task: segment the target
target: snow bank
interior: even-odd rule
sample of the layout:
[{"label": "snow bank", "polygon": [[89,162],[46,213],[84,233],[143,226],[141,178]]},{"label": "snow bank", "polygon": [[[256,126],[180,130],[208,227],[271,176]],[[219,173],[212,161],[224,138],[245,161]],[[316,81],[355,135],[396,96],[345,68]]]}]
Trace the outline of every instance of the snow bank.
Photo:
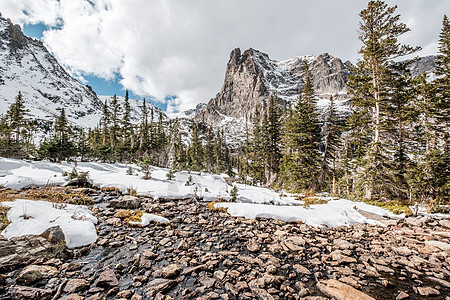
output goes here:
[{"label": "snow bank", "polygon": [[169,223],[169,220],[163,217],[152,214],[144,213],[141,218],[142,221],[140,222],[136,222],[130,221],[129,224],[133,225],[137,225],[146,226],[150,224],[151,221],[160,223],[165,224]]},{"label": "snow bank", "polygon": [[316,226],[320,226],[324,225],[334,227],[359,223],[365,223],[383,225],[375,220],[368,219],[356,211],[354,207],[367,211],[375,213],[380,215],[392,217],[393,213],[384,209],[366,204],[343,199],[329,201],[327,204],[310,205],[308,208],[301,206],[279,206],[262,204],[242,203],[231,203],[223,202],[215,204],[215,208],[226,208],[229,214],[233,216],[241,216],[249,219],[262,218],[268,218],[290,222],[301,221],[309,225]]},{"label": "snow bank", "polygon": [[[186,171],[176,172],[174,180],[167,180],[166,174],[170,171],[166,168],[152,167],[151,179],[143,180],[139,167],[133,164],[129,165],[117,163],[113,164],[93,162],[78,162],[77,171],[88,171],[93,184],[99,187],[116,187],[125,192],[129,187],[135,189],[138,194],[154,197],[174,199],[185,198],[191,198],[196,195],[202,197],[206,201],[217,201],[220,197],[226,200],[230,199],[229,191],[233,188],[224,181],[225,174],[219,175],[215,174],[194,172],[190,173]],[[26,187],[52,185],[62,185],[67,182],[61,173],[70,172],[74,164],[65,162],[59,164],[46,161],[28,161],[5,158],[0,158],[0,186],[18,189]],[[279,205],[301,205],[302,201],[297,201],[290,195],[282,197],[273,190],[241,184],[237,184],[238,190],[238,202],[255,203],[267,203]],[[191,175],[193,182],[189,185],[185,185]],[[130,167],[135,175],[126,175]]]},{"label": "snow bank", "polygon": [[[7,216],[11,223],[0,233],[7,239],[24,235],[31,234],[37,235],[54,226],[59,225],[64,233],[68,249],[89,245],[93,243],[97,240],[97,235],[95,225],[97,220],[88,209],[87,207],[67,204],[56,204],[61,206],[61,208],[56,208],[54,203],[43,201],[38,201],[18,199],[12,202],[3,202],[1,204],[12,208],[8,212]],[[23,218],[25,214],[28,218]]]}]

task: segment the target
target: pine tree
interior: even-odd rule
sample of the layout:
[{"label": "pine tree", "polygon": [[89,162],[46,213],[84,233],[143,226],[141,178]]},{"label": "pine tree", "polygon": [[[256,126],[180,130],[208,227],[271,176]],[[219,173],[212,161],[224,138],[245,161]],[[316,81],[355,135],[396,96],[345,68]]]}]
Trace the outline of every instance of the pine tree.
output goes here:
[{"label": "pine tree", "polygon": [[275,94],[272,94],[269,100],[269,106],[268,104],[267,114],[266,125],[265,125],[267,145],[265,150],[267,159],[266,165],[266,181],[270,185],[272,185],[276,179],[276,175],[279,171],[279,166],[281,155],[280,145],[281,139],[281,113],[278,104],[278,100]]},{"label": "pine tree", "polygon": [[280,178],[284,186],[294,191],[309,190],[317,191],[319,187],[319,181],[318,183],[320,168],[319,150],[320,128],[318,121],[318,115],[315,108],[315,93],[308,64],[304,65],[304,73],[305,83],[304,87],[300,90],[298,100],[293,111],[288,111],[288,119],[285,131],[286,147],[283,157]]},{"label": "pine tree", "polygon": [[198,124],[194,124],[192,129],[192,133],[191,142],[188,152],[189,152],[189,156],[190,164],[189,162],[190,169],[194,170],[195,171],[201,171],[203,167],[203,149],[202,142],[199,136],[198,128]]},{"label": "pine tree", "polygon": [[131,138],[132,134],[131,129],[131,121],[130,116],[131,110],[129,100],[129,94],[128,90],[126,90],[124,102],[124,107],[122,119],[122,144],[127,147],[131,147],[131,142],[132,144]]},{"label": "pine tree", "polygon": [[338,176],[339,169],[337,165],[339,156],[342,146],[341,135],[343,131],[343,125],[338,116],[333,98],[331,97],[325,124],[325,133],[323,141],[324,143],[324,148],[319,179],[319,189],[322,190],[328,186],[329,186],[332,194],[336,194],[336,181],[338,180]]},{"label": "pine tree", "polygon": [[359,108],[355,113],[361,115],[363,121],[369,115],[371,119],[371,124],[356,124],[363,127],[354,131],[365,132],[368,128],[371,135],[360,138],[370,138],[370,143],[366,145],[361,141],[357,141],[358,145],[365,149],[360,149],[364,154],[360,160],[357,172],[357,188],[364,193],[364,197],[370,199],[374,197],[387,197],[393,190],[395,182],[385,131],[387,126],[387,107],[391,100],[393,86],[392,67],[395,59],[412,53],[420,49],[398,43],[398,38],[409,30],[405,24],[399,22],[400,16],[395,14],[396,6],[390,7],[383,1],[370,1],[367,8],[360,12],[361,21],[359,28],[359,38],[363,45],[360,51],[362,59],[358,61],[349,82],[353,96],[352,103]]},{"label": "pine tree", "polygon": [[143,101],[142,115],[142,119],[140,125],[140,140],[139,147],[140,151],[144,152],[148,151],[150,143],[149,139],[149,135],[148,114],[148,110],[146,104],[145,97]]},{"label": "pine tree", "polygon": [[121,112],[117,97],[115,94],[112,98],[111,105],[111,124],[112,122],[111,129],[110,137],[111,141],[111,148],[113,152],[113,156],[115,157],[116,156],[117,146],[118,139],[120,131],[120,114]]},{"label": "pine tree", "polygon": [[105,98],[105,103],[104,103],[102,116],[101,120],[102,132],[102,141],[103,145],[106,145],[107,143],[107,138],[109,134],[110,119],[110,114],[107,101]]}]

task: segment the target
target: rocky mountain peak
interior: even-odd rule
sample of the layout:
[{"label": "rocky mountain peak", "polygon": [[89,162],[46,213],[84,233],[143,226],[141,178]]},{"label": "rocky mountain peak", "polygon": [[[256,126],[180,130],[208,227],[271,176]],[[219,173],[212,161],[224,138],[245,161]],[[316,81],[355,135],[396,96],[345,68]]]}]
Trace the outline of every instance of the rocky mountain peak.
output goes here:
[{"label": "rocky mountain peak", "polygon": [[267,54],[251,48],[242,52],[238,47],[230,53],[230,58],[227,64],[223,86],[220,91],[202,110],[197,112],[195,119],[198,122],[204,122],[209,125],[225,129],[226,132],[237,132],[239,127],[243,130],[245,125],[243,120],[253,121],[255,110],[262,111],[262,107],[266,104],[271,94],[275,92],[281,102],[296,101],[299,90],[305,83],[303,71],[305,63],[309,63],[314,86],[319,98],[328,99],[332,96],[336,99],[345,102],[348,98],[346,84],[352,65],[348,62],[344,63],[340,59],[325,53],[315,56],[301,56],[282,61],[273,60]]}]

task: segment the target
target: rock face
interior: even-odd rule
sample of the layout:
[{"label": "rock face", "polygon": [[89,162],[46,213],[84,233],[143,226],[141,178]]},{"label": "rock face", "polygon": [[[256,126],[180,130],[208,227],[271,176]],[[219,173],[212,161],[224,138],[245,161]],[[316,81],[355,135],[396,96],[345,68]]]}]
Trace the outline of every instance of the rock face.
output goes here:
[{"label": "rock face", "polygon": [[0,236],[0,271],[31,263],[39,259],[46,258],[51,258],[56,256],[62,252],[65,248],[65,242],[64,235],[60,227],[56,226],[48,229],[40,235],[27,235],[13,238],[7,240]]},{"label": "rock face", "polygon": [[331,94],[336,99],[347,99],[346,88],[347,77],[351,66],[349,62],[344,63],[338,58],[333,57],[326,53],[316,56],[309,56],[297,57],[284,61],[271,60],[268,55],[257,50],[249,49],[243,52],[238,48],[231,52],[226,70],[224,83],[219,93],[197,112],[196,120],[205,122],[210,125],[216,125],[225,120],[225,116],[237,119],[246,117],[251,122],[254,118],[254,112],[257,107],[260,111],[267,102],[272,92],[276,91],[279,99],[286,101],[295,100],[298,94],[299,89],[304,86],[305,81],[303,75],[305,61],[309,64],[315,90],[320,98],[329,98]]}]

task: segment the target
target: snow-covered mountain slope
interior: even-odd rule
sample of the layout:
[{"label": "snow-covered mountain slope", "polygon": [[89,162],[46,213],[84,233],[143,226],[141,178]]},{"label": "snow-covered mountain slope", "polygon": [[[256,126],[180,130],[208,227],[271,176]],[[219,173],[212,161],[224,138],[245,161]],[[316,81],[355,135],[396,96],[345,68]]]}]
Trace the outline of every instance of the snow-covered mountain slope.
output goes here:
[{"label": "snow-covered mountain slope", "polygon": [[25,102],[26,108],[30,110],[30,115],[45,120],[53,120],[59,109],[64,107],[69,120],[80,125],[90,126],[96,122],[95,117],[96,112],[101,111],[101,103],[92,89],[80,83],[66,72],[40,41],[25,36],[18,25],[13,25],[10,21],[0,17],[0,113],[5,113],[10,104],[14,102],[16,96],[21,92]]},{"label": "snow-covered mountain slope", "polygon": [[[84,85],[72,77],[57,61],[40,41],[24,35],[18,25],[13,25],[10,21],[0,17],[0,114],[4,114],[21,91],[26,107],[29,111],[29,118],[51,121],[59,114],[60,109],[64,107],[69,121],[74,124],[85,128],[94,127],[100,120],[105,100],[111,102],[112,96],[97,96],[91,87]],[[143,104],[142,100],[130,99],[131,115],[131,121],[136,124],[141,120]],[[153,108],[156,122],[159,117],[160,110],[150,103],[146,103],[149,111]],[[124,101],[123,97],[118,96],[118,102],[123,107]],[[163,120],[168,118],[163,112]]]}]

